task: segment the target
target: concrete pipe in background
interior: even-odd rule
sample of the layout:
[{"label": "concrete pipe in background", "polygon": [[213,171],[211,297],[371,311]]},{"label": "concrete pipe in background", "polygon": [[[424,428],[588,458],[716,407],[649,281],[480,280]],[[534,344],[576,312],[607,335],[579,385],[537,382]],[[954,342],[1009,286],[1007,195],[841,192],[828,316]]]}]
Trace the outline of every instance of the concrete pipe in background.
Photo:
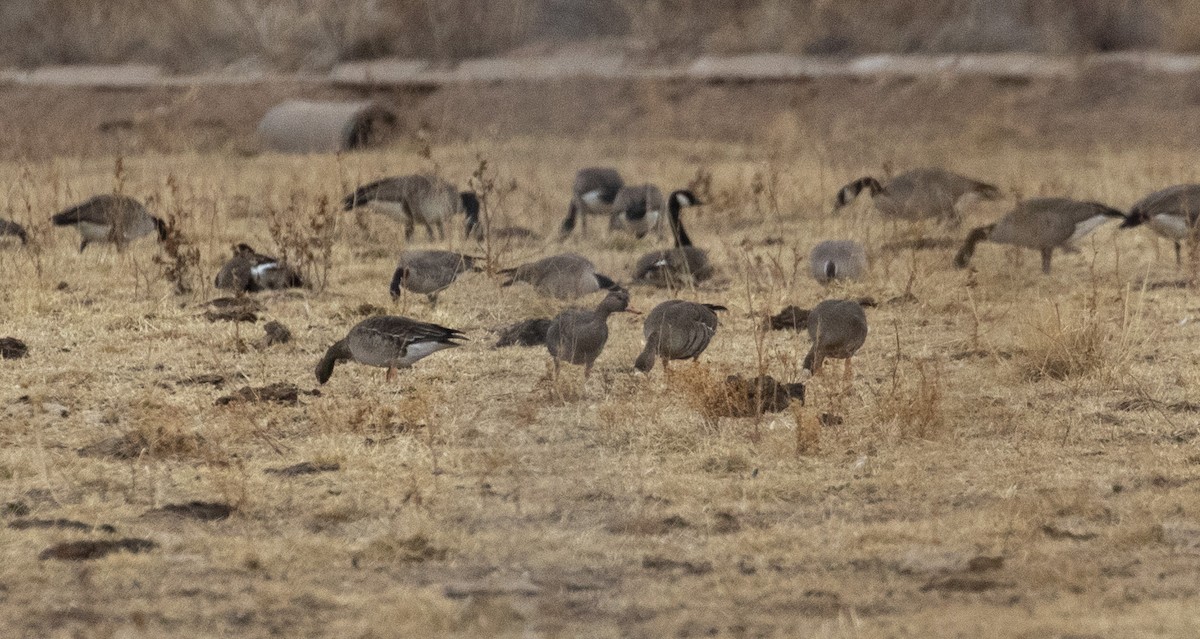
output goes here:
[{"label": "concrete pipe in background", "polygon": [[372,101],[348,102],[289,100],[270,109],[259,123],[257,131],[266,149],[291,153],[336,152],[366,147],[378,142],[398,122],[395,114]]}]

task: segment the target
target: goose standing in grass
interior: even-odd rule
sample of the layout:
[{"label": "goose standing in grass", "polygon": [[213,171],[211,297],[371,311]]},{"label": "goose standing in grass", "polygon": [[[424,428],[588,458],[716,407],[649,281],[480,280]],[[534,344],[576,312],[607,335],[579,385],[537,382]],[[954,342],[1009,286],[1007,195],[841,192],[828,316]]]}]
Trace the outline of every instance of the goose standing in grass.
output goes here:
[{"label": "goose standing in grass", "polygon": [[138,201],[130,197],[114,195],[99,195],[64,210],[50,218],[55,226],[75,226],[81,235],[80,253],[91,243],[114,243],[121,251],[133,240],[157,232],[159,241],[164,241],[167,236],[166,225],[162,219],[153,215]]},{"label": "goose standing in grass", "polygon": [[425,226],[430,242],[434,239],[433,227],[437,226],[440,239],[445,239],[445,222],[459,213],[478,216],[479,202],[475,193],[470,191],[459,192],[453,185],[440,178],[428,175],[416,174],[385,178],[360,187],[343,199],[344,210],[349,211],[359,207],[369,207],[404,223],[406,239],[411,239],[417,221]]},{"label": "goose standing in grass", "polygon": [[668,198],[668,220],[674,241],[674,248],[666,250],[653,251],[642,256],[636,263],[632,280],[660,287],[677,287],[704,281],[710,278],[714,271],[704,250],[694,246],[684,227],[680,217],[682,208],[701,204],[692,192],[687,190],[677,190]]},{"label": "goose standing in grass", "polygon": [[851,240],[826,240],[815,246],[810,254],[810,272],[813,278],[822,284],[827,284],[835,280],[857,280],[864,276],[868,268],[868,264],[865,250],[861,243]]},{"label": "goose standing in grass", "polygon": [[1200,227],[1200,184],[1182,184],[1169,187],[1152,193],[1135,203],[1119,228],[1131,228],[1144,224],[1160,235],[1173,241],[1177,265],[1181,264],[1181,247],[1184,240],[1195,238]]},{"label": "goose standing in grass", "polygon": [[961,221],[964,209],[972,199],[996,200],[1001,197],[1000,190],[995,186],[940,168],[918,168],[900,174],[884,184],[872,177],[862,177],[841,188],[836,196],[835,211],[849,204],[864,189],[868,191],[876,207],[883,216],[909,220],[935,218],[956,225]]},{"label": "goose standing in grass", "polygon": [[635,369],[646,373],[653,368],[656,358],[661,358],[664,370],[668,367],[669,360],[698,359],[707,347],[715,333],[718,325],[717,311],[727,310],[724,306],[679,300],[668,300],[657,305],[646,317],[643,328],[645,343],[644,349],[635,361]]},{"label": "goose standing in grass", "polygon": [[803,371],[807,377],[820,372],[825,358],[845,359],[844,376],[848,386],[852,377],[852,368],[851,359],[864,344],[868,333],[866,316],[860,304],[852,300],[825,300],[809,311],[807,319],[807,329],[812,345],[803,362]]},{"label": "goose standing in grass", "polygon": [[220,270],[215,279],[216,288],[240,292],[254,292],[299,287],[303,286],[303,280],[297,271],[276,258],[258,253],[246,243],[240,243],[233,248],[233,256]]},{"label": "goose standing in grass", "polygon": [[624,185],[624,180],[616,169],[605,167],[589,167],[578,170],[572,188],[572,195],[567,215],[561,226],[560,238],[567,238],[578,224],[581,234],[586,235],[586,224],[588,215],[611,215],[615,198]]},{"label": "goose standing in grass", "polygon": [[611,278],[597,272],[591,261],[584,257],[573,253],[563,253],[499,272],[510,277],[501,286],[507,287],[519,282],[531,284],[540,294],[564,300],[572,300],[603,289],[616,290],[620,288]]},{"label": "goose standing in grass", "polygon": [[552,319],[546,331],[546,345],[553,361],[554,375],[557,380],[561,361],[584,366],[584,379],[588,379],[594,363],[602,351],[608,339],[607,318],[614,313],[629,311],[630,294],[622,288],[610,292],[594,310],[578,309],[565,310]]},{"label": "goose standing in grass", "polygon": [[662,237],[662,213],[664,202],[661,191],[657,186],[650,184],[624,186],[618,193],[613,203],[613,211],[610,221],[610,230],[629,230],[640,240],[653,229]]},{"label": "goose standing in grass", "polygon": [[1043,273],[1050,274],[1054,248],[1070,253],[1078,252],[1075,243],[1088,235],[1108,220],[1115,218],[1125,219],[1125,215],[1120,211],[1100,203],[1074,200],[1065,198],[1037,198],[1021,202],[1010,212],[994,224],[976,228],[969,233],[963,246],[955,257],[955,265],[962,269],[968,265],[978,243],[985,240],[1003,244],[1008,244],[1037,250],[1041,252]]},{"label": "goose standing in grass", "polygon": [[401,253],[399,263],[394,273],[389,289],[393,299],[398,298],[403,290],[426,295],[431,305],[436,306],[439,292],[449,287],[461,274],[474,269],[477,258],[449,251],[437,250],[406,250]]},{"label": "goose standing in grass", "polygon": [[10,235],[18,238],[22,244],[28,244],[28,236],[26,231],[20,224],[7,220],[0,219],[0,237]]},{"label": "goose standing in grass", "polygon": [[375,316],[362,321],[351,329],[345,338],[332,344],[316,367],[315,372],[318,382],[324,385],[329,379],[337,362],[352,360],[365,365],[387,368],[386,380],[393,381],[397,368],[409,368],[417,361],[438,351],[459,346],[466,339],[461,331],[398,316]]}]

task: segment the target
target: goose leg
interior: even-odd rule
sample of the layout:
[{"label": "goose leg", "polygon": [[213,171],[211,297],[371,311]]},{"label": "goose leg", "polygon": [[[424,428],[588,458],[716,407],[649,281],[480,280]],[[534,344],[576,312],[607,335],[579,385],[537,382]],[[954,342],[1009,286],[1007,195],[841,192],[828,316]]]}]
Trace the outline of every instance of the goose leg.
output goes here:
[{"label": "goose leg", "polygon": [[413,219],[410,215],[405,218],[405,237],[406,241],[410,241],[415,231],[415,224]]},{"label": "goose leg", "polygon": [[1181,255],[1181,250],[1182,246],[1180,241],[1176,240],[1174,243],[1174,248],[1176,260],[1177,267],[1182,266]]},{"label": "goose leg", "polygon": [[1042,270],[1044,274],[1049,274],[1051,271],[1051,265],[1053,250],[1053,248],[1044,248],[1041,250],[1042,264]]},{"label": "goose leg", "polygon": [[85,249],[88,244],[88,242],[86,239],[81,241],[80,247],[79,249],[80,253],[84,252]]},{"label": "goose leg", "polygon": [[584,376],[585,381],[589,379],[593,364],[590,362],[586,364],[585,363]]},{"label": "goose leg", "polygon": [[388,368],[386,375],[386,382],[392,382],[396,379],[397,373],[397,368],[393,365]]},{"label": "goose leg", "polygon": [[560,369],[560,361],[556,358],[552,358],[553,364],[553,377],[555,382],[557,382],[559,377]]},{"label": "goose leg", "polygon": [[433,308],[436,308],[438,301],[438,293],[431,293],[427,295],[427,297],[432,309]]}]

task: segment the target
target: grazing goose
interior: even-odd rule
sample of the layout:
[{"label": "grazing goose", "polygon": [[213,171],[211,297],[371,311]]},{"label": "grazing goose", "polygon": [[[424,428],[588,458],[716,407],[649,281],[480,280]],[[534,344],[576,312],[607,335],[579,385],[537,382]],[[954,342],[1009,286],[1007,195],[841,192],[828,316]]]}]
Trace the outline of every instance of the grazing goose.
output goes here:
[{"label": "grazing goose", "polygon": [[298,272],[276,258],[258,253],[249,245],[242,243],[233,247],[233,257],[222,266],[215,279],[215,288],[243,292],[254,292],[299,287],[303,286],[303,281]]},{"label": "grazing goose", "polygon": [[661,238],[661,220],[664,203],[661,191],[657,186],[650,184],[628,185],[621,188],[612,204],[613,211],[610,221],[610,230],[627,230],[632,232],[639,240],[652,230],[656,230]]},{"label": "grazing goose", "polygon": [[716,311],[726,311],[723,306],[679,300],[668,300],[657,305],[647,316],[643,328],[645,347],[635,362],[635,369],[646,373],[653,368],[656,358],[661,358],[665,371],[670,360],[699,359],[700,354],[706,349],[718,326]]},{"label": "grazing goose", "polygon": [[406,250],[401,253],[398,267],[394,273],[389,289],[393,299],[400,297],[402,289],[427,296],[431,305],[436,306],[438,293],[451,285],[459,275],[475,268],[477,258],[453,252],[440,250]]},{"label": "grazing goose", "polygon": [[803,362],[803,371],[810,376],[821,371],[825,358],[845,359],[844,375],[848,383],[852,375],[851,359],[863,345],[868,333],[866,316],[861,306],[854,300],[824,300],[809,312],[807,319],[807,328],[812,345]]},{"label": "grazing goose", "polygon": [[616,169],[604,167],[591,167],[580,169],[576,174],[572,189],[572,196],[567,215],[561,226],[560,239],[570,235],[578,222],[581,234],[586,235],[586,223],[588,215],[610,215],[613,210],[614,200],[624,184],[624,180]]},{"label": "grazing goose", "polygon": [[416,174],[385,178],[360,187],[345,197],[343,202],[344,210],[349,211],[357,207],[368,206],[405,223],[405,239],[411,239],[417,221],[426,226],[429,241],[434,239],[433,226],[437,226],[440,239],[445,239],[445,222],[453,216],[461,212],[469,216],[473,210],[477,217],[479,204],[476,194],[470,191],[459,192],[452,184],[435,176]]},{"label": "grazing goose", "polygon": [[827,284],[835,280],[856,280],[865,275],[868,265],[865,250],[861,243],[851,240],[826,240],[815,246],[810,255],[810,274],[820,283]]},{"label": "grazing goose", "polygon": [[375,316],[362,321],[351,329],[345,338],[333,344],[317,365],[315,371],[319,383],[325,384],[331,376],[336,362],[352,360],[365,365],[387,368],[387,381],[394,380],[397,368],[409,368],[417,361],[435,352],[461,345],[458,340],[466,339],[461,331],[397,316]]},{"label": "grazing goose", "polygon": [[705,251],[693,245],[680,219],[680,212],[683,207],[696,206],[701,204],[692,192],[687,190],[678,190],[673,192],[668,200],[668,219],[674,240],[674,249],[654,251],[642,256],[636,263],[632,280],[660,287],[677,287],[692,283],[698,283],[710,278],[714,272]]},{"label": "grazing goose", "polygon": [[55,226],[76,226],[81,236],[80,253],[92,242],[111,242],[122,250],[129,242],[157,231],[160,242],[166,239],[167,230],[163,220],[150,214],[140,202],[130,197],[111,195],[99,195],[71,207],[50,218]]},{"label": "grazing goose", "polygon": [[572,300],[602,289],[615,290],[619,288],[611,278],[596,272],[593,263],[585,257],[572,253],[563,253],[510,269],[499,271],[510,278],[501,285],[506,287],[518,282],[530,283],[540,294],[564,300]]},{"label": "grazing goose", "polygon": [[911,220],[934,218],[957,225],[962,217],[962,209],[970,198],[996,200],[1002,196],[997,187],[939,168],[918,168],[900,174],[884,185],[872,177],[859,178],[840,189],[836,197],[835,211],[849,204],[863,190],[867,188],[877,209],[885,216]]},{"label": "grazing goose", "polygon": [[963,246],[955,257],[955,265],[962,269],[968,265],[978,243],[985,240],[1028,248],[1040,251],[1042,258],[1042,269],[1044,274],[1050,274],[1053,250],[1057,248],[1066,252],[1079,252],[1073,244],[1095,230],[1107,220],[1113,218],[1125,218],[1124,213],[1100,203],[1081,201],[1064,198],[1037,198],[1021,202],[1010,212],[994,224],[976,228],[969,233]]},{"label": "grazing goose", "polygon": [[0,219],[0,236],[11,235],[16,237],[20,240],[22,244],[27,244],[28,238],[26,230],[20,225],[15,222]]},{"label": "grazing goose", "polygon": [[589,377],[593,365],[605,346],[608,336],[607,318],[613,313],[629,311],[629,292],[621,288],[610,292],[594,310],[578,309],[569,309],[562,312],[552,319],[546,331],[546,346],[553,360],[555,379],[558,375],[561,361],[565,360],[572,365],[585,365],[584,376],[585,380]]},{"label": "grazing goose", "polygon": [[474,239],[482,242],[485,238],[485,233],[490,235],[491,240],[504,244],[536,243],[542,240],[541,236],[528,228],[513,226],[486,229],[480,218],[480,205],[476,197],[473,202],[465,207],[465,236],[470,239]]},{"label": "grazing goose", "polygon": [[1148,195],[1134,204],[1120,228],[1130,228],[1145,224],[1160,235],[1173,240],[1177,265],[1181,263],[1181,247],[1182,241],[1196,236],[1200,214],[1200,184],[1182,184],[1165,188]]}]

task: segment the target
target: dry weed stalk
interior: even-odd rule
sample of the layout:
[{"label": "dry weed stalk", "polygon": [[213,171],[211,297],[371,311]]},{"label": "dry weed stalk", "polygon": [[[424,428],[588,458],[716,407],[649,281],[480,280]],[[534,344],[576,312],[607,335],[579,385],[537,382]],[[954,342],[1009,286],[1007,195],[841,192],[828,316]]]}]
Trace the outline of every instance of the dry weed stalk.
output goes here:
[{"label": "dry weed stalk", "polygon": [[[198,289],[196,285],[199,280],[200,251],[194,241],[183,231],[183,227],[190,218],[190,210],[182,204],[179,189],[179,182],[172,173],[166,180],[173,206],[171,212],[164,216],[165,236],[161,244],[163,255],[156,255],[153,260],[159,265],[165,279],[173,284],[175,293],[181,295],[189,294]],[[120,163],[117,171],[120,175]]]},{"label": "dry weed stalk", "polygon": [[1023,335],[1024,355],[1019,373],[1023,379],[1034,381],[1042,379],[1064,380],[1107,371],[1115,361],[1110,344],[1114,337],[1108,324],[1101,319],[1096,309],[1081,313],[1075,313],[1065,318],[1057,302],[1051,315],[1035,315],[1028,331]]},{"label": "dry weed stalk", "polygon": [[306,284],[320,293],[327,286],[333,262],[333,247],[336,228],[336,209],[332,207],[327,196],[321,196],[313,207],[302,205],[300,196],[294,192],[288,204],[282,211],[272,206],[267,209],[268,230],[279,251],[281,260],[299,270]]}]

